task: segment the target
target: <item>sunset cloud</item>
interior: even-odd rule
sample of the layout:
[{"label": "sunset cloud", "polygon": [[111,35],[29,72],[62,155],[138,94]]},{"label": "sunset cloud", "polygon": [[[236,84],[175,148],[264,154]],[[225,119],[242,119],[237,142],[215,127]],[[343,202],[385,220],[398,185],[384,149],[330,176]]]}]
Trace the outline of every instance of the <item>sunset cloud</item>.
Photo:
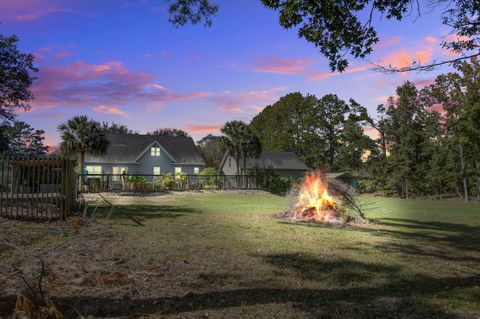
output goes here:
[{"label": "sunset cloud", "polygon": [[16,0],[14,1],[2,1],[1,6],[0,16],[0,20],[7,21],[15,20],[18,21],[26,21],[37,20],[53,14],[73,11],[69,8],[66,8],[60,5],[60,1],[52,0],[49,1],[48,4],[44,1],[38,0]]},{"label": "sunset cloud", "polygon": [[379,49],[380,49],[395,45],[401,42],[401,38],[400,36],[396,36],[385,39],[380,39],[380,41],[376,44],[376,48]]},{"label": "sunset cloud", "polygon": [[418,80],[414,81],[414,84],[418,87],[423,88],[423,87],[431,85],[435,83],[435,80],[433,79],[420,79],[422,80]]},{"label": "sunset cloud", "polygon": [[294,59],[270,58],[257,61],[254,66],[254,70],[258,72],[269,73],[281,74],[298,75],[303,75],[306,71],[306,67],[312,62],[311,59],[294,58]]},{"label": "sunset cloud", "polygon": [[437,43],[437,39],[435,37],[431,36],[428,36],[424,38],[424,41],[429,42],[427,43],[435,44]]},{"label": "sunset cloud", "polygon": [[431,47],[423,47],[411,52],[410,52],[402,48],[397,51],[387,55],[381,59],[378,63],[380,65],[387,66],[391,66],[395,67],[402,68],[410,66],[415,62],[424,64],[430,62],[432,58],[433,54]]},{"label": "sunset cloud", "polygon": [[128,70],[121,61],[110,61],[100,64],[91,64],[81,61],[76,61],[70,64],[58,66],[48,65],[41,66],[38,76],[38,80],[33,83],[32,90],[35,98],[32,104],[33,110],[54,108],[60,106],[77,106],[120,105],[125,105],[132,101],[148,106],[159,106],[170,103],[186,100],[201,99],[209,96],[209,92],[196,92],[180,93],[169,90],[155,82],[153,77],[150,73]]},{"label": "sunset cloud", "polygon": [[254,66],[255,72],[270,73],[288,75],[297,75],[305,77],[311,81],[323,81],[342,74],[347,74],[367,70],[368,66],[360,66],[347,68],[344,72],[318,71],[312,71],[312,67],[310,66],[313,61],[312,59],[301,58],[293,59],[280,59],[270,58],[272,59],[259,60]]},{"label": "sunset cloud", "polygon": [[442,104],[435,104],[431,106],[427,111],[432,112],[437,112],[441,114],[442,115],[444,115],[446,112]]},{"label": "sunset cloud", "polygon": [[257,112],[261,111],[265,106],[278,100],[278,93],[288,89],[284,86],[276,86],[271,88],[263,90],[256,90],[244,92],[226,91],[212,98],[218,111],[224,113],[244,113],[253,110]]},{"label": "sunset cloud", "polygon": [[201,134],[214,133],[218,133],[222,127],[222,125],[203,125],[191,124],[186,127],[185,130],[192,135]]},{"label": "sunset cloud", "polygon": [[377,139],[381,136],[380,135],[378,131],[378,130],[370,126],[365,126],[363,129],[365,135],[366,135],[373,139]]},{"label": "sunset cloud", "polygon": [[93,112],[99,113],[115,115],[121,116],[125,115],[125,112],[116,107],[112,107],[105,105],[100,105],[92,110],[95,111]]}]

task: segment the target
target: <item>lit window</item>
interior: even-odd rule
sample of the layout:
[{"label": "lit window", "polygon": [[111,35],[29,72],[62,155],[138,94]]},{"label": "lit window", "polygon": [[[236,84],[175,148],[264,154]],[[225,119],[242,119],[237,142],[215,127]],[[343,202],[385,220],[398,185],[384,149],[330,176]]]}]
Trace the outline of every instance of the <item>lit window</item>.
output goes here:
[{"label": "lit window", "polygon": [[151,156],[160,156],[160,147],[152,147],[151,150]]},{"label": "lit window", "polygon": [[199,167],[194,167],[194,174],[199,174]]},{"label": "lit window", "polygon": [[112,170],[112,175],[113,173],[112,180],[113,181],[120,181],[121,179],[120,180],[121,175],[125,172],[125,174],[128,173],[128,168],[126,167],[113,167]]},{"label": "lit window", "polygon": [[161,173],[161,167],[153,167],[153,174],[156,175],[160,175]]},{"label": "lit window", "polygon": [[102,167],[100,166],[86,166],[87,174],[102,174]]},{"label": "lit window", "polygon": [[182,168],[180,167],[175,167],[175,174],[178,174],[182,172]]}]

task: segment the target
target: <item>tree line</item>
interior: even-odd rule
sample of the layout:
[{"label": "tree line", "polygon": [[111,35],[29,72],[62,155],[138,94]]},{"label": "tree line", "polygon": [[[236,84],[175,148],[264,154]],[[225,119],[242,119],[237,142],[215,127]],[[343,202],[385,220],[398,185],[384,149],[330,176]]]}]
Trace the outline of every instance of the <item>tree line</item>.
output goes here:
[{"label": "tree line", "polygon": [[[396,94],[388,99],[387,103],[379,105],[375,116],[370,115],[365,108],[352,99],[344,101],[334,94],[328,94],[320,98],[310,94],[304,95],[298,92],[287,94],[274,103],[267,106],[247,124],[239,121],[227,122],[221,131],[223,136],[208,135],[196,143],[208,165],[218,167],[224,150],[228,150],[238,164],[243,159],[258,155],[262,149],[295,152],[310,168],[328,171],[346,171],[360,177],[365,191],[377,191],[386,194],[397,194],[404,198],[430,196],[441,198],[445,195],[456,195],[466,200],[473,196],[480,201],[480,63],[475,57],[470,60],[457,64],[455,71],[437,76],[434,83],[422,89],[417,88],[412,82],[407,82],[396,88]],[[375,130],[374,138],[364,133],[366,129]]]}]

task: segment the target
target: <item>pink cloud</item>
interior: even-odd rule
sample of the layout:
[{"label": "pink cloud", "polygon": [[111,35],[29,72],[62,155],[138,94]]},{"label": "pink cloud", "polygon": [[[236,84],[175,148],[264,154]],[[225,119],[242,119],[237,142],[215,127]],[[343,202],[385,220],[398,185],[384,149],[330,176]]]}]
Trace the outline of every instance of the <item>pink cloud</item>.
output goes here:
[{"label": "pink cloud", "polygon": [[317,72],[310,69],[312,68],[308,66],[312,63],[312,59],[301,58],[291,59],[285,59],[271,58],[258,61],[254,64],[254,70],[257,72],[270,73],[288,75],[296,75],[303,76],[312,81],[323,81],[342,74],[347,74],[367,70],[368,66],[363,66],[351,67],[341,73],[339,72],[321,71]]},{"label": "pink cloud", "polygon": [[376,49],[380,49],[398,44],[401,40],[401,37],[399,36],[396,36],[385,39],[381,39],[376,45]]},{"label": "pink cloud", "polygon": [[365,135],[366,135],[373,139],[378,139],[380,136],[378,130],[370,126],[365,126],[363,129]]},{"label": "pink cloud", "polygon": [[61,12],[67,12],[71,10],[54,7],[50,7],[50,8],[41,9],[37,9],[24,14],[22,14],[15,16],[16,21],[17,20],[36,20],[48,15]]},{"label": "pink cloud", "polygon": [[93,109],[94,112],[99,113],[116,115],[121,116],[125,115],[125,112],[120,109],[116,107],[111,107],[103,104]]},{"label": "pink cloud", "polygon": [[276,86],[269,89],[254,91],[240,92],[230,91],[226,91],[219,95],[214,97],[213,99],[219,112],[226,113],[243,113],[249,110],[254,110],[257,112],[267,105],[275,102],[278,98],[278,93],[286,90],[286,86]]},{"label": "pink cloud", "polygon": [[407,67],[407,66],[411,65],[412,61],[409,54],[403,49],[401,49],[398,51],[390,54],[386,56],[382,59],[380,60],[379,64],[388,66],[390,65],[400,67]]},{"label": "pink cloud", "polygon": [[157,106],[180,101],[204,98],[209,96],[209,92],[198,92],[180,93],[171,91],[156,83],[150,73],[129,70],[120,61],[110,61],[100,64],[91,64],[80,61],[65,65],[41,65],[37,80],[32,87],[34,98],[32,105],[33,110],[53,108],[61,105],[87,107],[102,105],[123,105],[133,102],[150,106]]},{"label": "pink cloud", "polygon": [[421,79],[423,80],[418,80],[414,81],[414,84],[419,87],[423,87],[431,85],[435,83],[435,80],[433,79]]},{"label": "pink cloud", "polygon": [[414,53],[415,60],[418,62],[423,63],[427,63],[431,61],[432,56],[432,52],[428,51],[418,51]]},{"label": "pink cloud", "polygon": [[439,104],[435,104],[430,107],[427,111],[432,112],[437,112],[441,114],[442,115],[444,115],[446,112],[443,106],[444,105],[437,103]]},{"label": "pink cloud", "polygon": [[254,70],[258,72],[268,73],[283,74],[288,74],[292,75],[297,74],[304,74],[307,66],[312,62],[311,59],[296,58],[294,59],[270,58],[268,59],[263,59],[256,62],[254,66]]},{"label": "pink cloud", "polygon": [[369,69],[369,67],[365,65],[363,66],[351,67],[342,72],[332,72],[328,71],[324,72],[308,72],[307,75],[308,78],[313,81],[317,81],[326,80],[335,76],[338,76],[343,74],[347,74],[364,71]]},{"label": "pink cloud", "polygon": [[13,20],[20,21],[28,21],[40,19],[49,15],[59,13],[72,11],[72,10],[59,5],[61,1],[55,0],[49,0],[47,4],[46,2],[41,0],[17,0],[13,1],[2,1],[1,3],[0,20],[7,21]]},{"label": "pink cloud", "polygon": [[378,63],[379,64],[385,66],[392,66],[402,68],[410,66],[415,62],[424,64],[430,62],[432,58],[433,52],[431,47],[422,47],[412,52],[409,52],[402,48],[397,51],[390,54],[382,58]]},{"label": "pink cloud", "polygon": [[424,38],[424,41],[429,42],[427,43],[435,44],[437,43],[437,39],[435,37],[431,36],[428,36]]},{"label": "pink cloud", "polygon": [[192,135],[210,133],[218,133],[222,127],[222,125],[203,125],[191,124],[186,127],[185,130]]}]

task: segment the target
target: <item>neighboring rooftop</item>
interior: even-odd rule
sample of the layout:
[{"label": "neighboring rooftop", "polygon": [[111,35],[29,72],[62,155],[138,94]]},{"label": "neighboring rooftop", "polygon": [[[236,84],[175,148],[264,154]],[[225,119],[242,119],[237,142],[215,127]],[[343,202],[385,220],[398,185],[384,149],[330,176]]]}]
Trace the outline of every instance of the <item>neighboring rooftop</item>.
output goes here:
[{"label": "neighboring rooftop", "polygon": [[[294,152],[272,151],[265,151],[257,158],[248,158],[246,164],[247,168],[252,168],[256,167],[263,168],[270,168],[280,170],[284,169],[287,170],[308,170],[308,167],[304,163]],[[221,165],[222,167],[227,157],[227,153]],[[240,166],[243,166],[243,162],[240,160]]]},{"label": "neighboring rooftop", "polygon": [[191,164],[204,165],[204,162],[191,137],[177,137],[153,135],[127,134],[107,134],[107,138],[110,142],[105,154],[100,156],[90,154],[86,154],[85,161],[90,162],[117,163],[133,163],[147,149],[151,145],[156,142],[161,145],[170,156],[174,159],[175,163],[184,164]]}]

